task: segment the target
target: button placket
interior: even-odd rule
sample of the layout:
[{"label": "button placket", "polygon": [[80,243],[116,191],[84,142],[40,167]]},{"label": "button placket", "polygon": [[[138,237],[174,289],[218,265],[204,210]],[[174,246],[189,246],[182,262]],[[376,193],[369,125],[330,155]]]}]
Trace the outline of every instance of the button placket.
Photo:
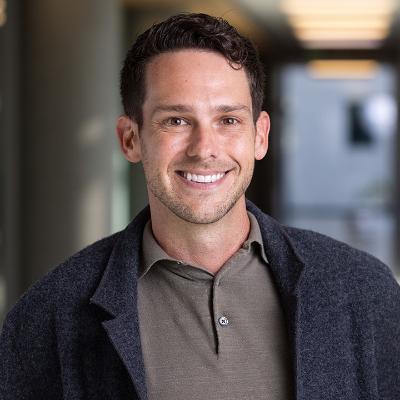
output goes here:
[{"label": "button placket", "polygon": [[217,276],[213,283],[213,293],[212,297],[213,311],[217,347],[216,350],[218,357],[222,356],[224,345],[225,337],[229,336],[227,329],[230,329],[231,323],[229,312],[225,309],[226,305],[224,302],[224,295],[223,284],[221,281],[221,276]]}]

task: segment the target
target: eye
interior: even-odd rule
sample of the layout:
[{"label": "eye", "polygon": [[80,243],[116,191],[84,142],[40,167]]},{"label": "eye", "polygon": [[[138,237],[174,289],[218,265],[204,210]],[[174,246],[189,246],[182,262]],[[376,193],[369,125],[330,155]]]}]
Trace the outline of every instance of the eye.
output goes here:
[{"label": "eye", "polygon": [[171,117],[166,121],[168,125],[177,126],[189,125],[187,124],[189,123],[185,120],[181,118],[177,117]]},{"label": "eye", "polygon": [[238,119],[237,119],[233,117],[225,117],[224,119],[223,117],[222,123],[225,125],[235,125],[239,123]]}]

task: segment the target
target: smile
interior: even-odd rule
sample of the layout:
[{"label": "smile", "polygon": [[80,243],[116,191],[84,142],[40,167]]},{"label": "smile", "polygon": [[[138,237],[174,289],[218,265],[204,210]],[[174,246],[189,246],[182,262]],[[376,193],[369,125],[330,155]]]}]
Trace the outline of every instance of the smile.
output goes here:
[{"label": "smile", "polygon": [[190,181],[201,183],[213,183],[221,179],[225,176],[225,172],[221,172],[213,174],[207,175],[203,175],[191,173],[190,172],[180,171],[179,174],[187,180]]}]

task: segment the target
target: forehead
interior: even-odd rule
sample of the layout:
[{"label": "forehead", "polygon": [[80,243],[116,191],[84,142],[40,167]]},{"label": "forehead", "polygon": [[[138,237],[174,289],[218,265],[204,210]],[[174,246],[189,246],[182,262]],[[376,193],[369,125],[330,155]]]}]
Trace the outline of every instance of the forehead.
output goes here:
[{"label": "forehead", "polygon": [[145,81],[146,93],[145,104],[149,102],[176,101],[182,102],[211,101],[222,101],[226,103],[239,101],[251,105],[251,98],[249,82],[244,68],[234,69],[221,54],[215,52],[192,49],[186,49],[159,54],[154,57],[146,67]]}]

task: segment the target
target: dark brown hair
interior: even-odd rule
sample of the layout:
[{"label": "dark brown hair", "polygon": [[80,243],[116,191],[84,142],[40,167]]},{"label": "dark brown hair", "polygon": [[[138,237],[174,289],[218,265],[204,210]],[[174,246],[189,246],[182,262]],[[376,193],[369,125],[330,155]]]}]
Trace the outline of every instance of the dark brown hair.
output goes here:
[{"label": "dark brown hair", "polygon": [[145,68],[152,58],[159,54],[176,50],[193,48],[212,51],[222,54],[234,69],[245,68],[249,83],[252,100],[253,116],[256,121],[262,108],[264,83],[264,74],[263,67],[258,57],[257,52],[250,40],[239,34],[236,29],[223,19],[200,13],[201,14],[181,14],[175,15],[160,23],[154,25],[139,36],[128,52],[121,71],[120,90],[125,114],[136,121],[141,126],[143,121],[142,108],[145,98]]}]

